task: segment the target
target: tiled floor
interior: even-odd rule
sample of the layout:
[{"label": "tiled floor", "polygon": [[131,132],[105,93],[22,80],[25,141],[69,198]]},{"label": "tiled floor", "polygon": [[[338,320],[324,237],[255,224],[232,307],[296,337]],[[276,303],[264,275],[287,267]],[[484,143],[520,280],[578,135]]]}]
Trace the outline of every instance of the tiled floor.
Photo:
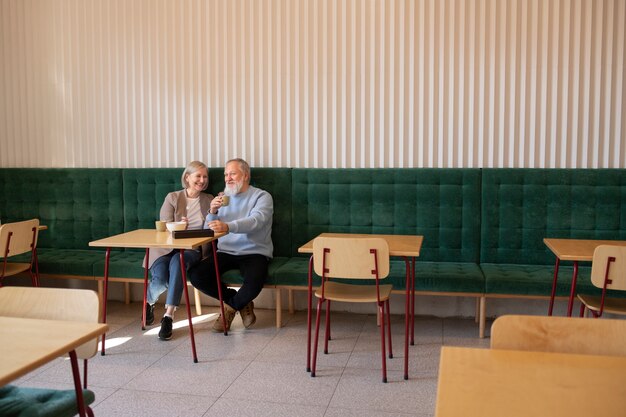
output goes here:
[{"label": "tiled floor", "polygon": [[[317,375],[314,379],[306,371],[306,312],[284,316],[285,326],[276,330],[273,310],[256,310],[258,321],[252,329],[245,330],[238,315],[228,337],[210,332],[217,309],[205,307],[204,315],[195,318],[194,325],[199,363],[193,363],[184,308],[177,312],[173,339],[166,342],[158,340],[158,324],[142,333],[139,319],[141,312],[140,302],[127,305],[117,302],[108,302],[108,321],[112,329],[107,336],[106,356],[97,355],[89,361],[89,388],[96,393],[96,401],[92,406],[96,416],[186,416],[360,416],[434,416],[439,356],[441,345],[458,345],[488,348],[489,338],[479,340],[477,326],[473,320],[428,318],[416,318],[415,345],[409,349],[410,371],[408,382],[403,379],[403,316],[392,316],[394,358],[388,361],[388,384],[381,383],[380,343],[374,315],[334,313],[330,354],[319,353]],[[18,385],[71,389],[71,371],[66,359],[60,359],[16,381]]]}]

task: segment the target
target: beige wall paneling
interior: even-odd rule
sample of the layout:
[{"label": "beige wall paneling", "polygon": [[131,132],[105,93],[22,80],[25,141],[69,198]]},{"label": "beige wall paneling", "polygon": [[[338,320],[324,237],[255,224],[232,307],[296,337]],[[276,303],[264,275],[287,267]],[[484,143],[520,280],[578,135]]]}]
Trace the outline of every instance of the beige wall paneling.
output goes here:
[{"label": "beige wall paneling", "polygon": [[624,53],[626,46],[626,2],[622,0],[229,0],[0,0],[0,165],[34,167],[181,167],[194,158],[219,167],[230,157],[243,156],[255,166],[332,167],[626,167]]}]

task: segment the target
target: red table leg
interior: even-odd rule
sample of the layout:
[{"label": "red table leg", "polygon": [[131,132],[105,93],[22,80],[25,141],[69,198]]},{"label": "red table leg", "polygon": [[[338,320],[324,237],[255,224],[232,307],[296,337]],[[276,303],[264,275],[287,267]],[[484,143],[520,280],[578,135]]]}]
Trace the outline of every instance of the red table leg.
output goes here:
[{"label": "red table leg", "polygon": [[414,346],[414,331],[415,309],[415,257],[411,257],[411,269],[410,273],[411,285],[411,294],[410,298],[411,304],[411,309],[410,314],[411,320],[410,324],[411,328],[411,335],[410,344]]},{"label": "red table leg", "polygon": [[311,318],[312,314],[311,310],[312,306],[312,281],[313,259],[312,255],[309,260],[308,284],[307,319],[307,356],[306,371],[311,373]]},{"label": "red table leg", "polygon": [[149,253],[149,248],[146,248],[145,262],[144,267],[144,284],[143,293],[142,316],[142,330],[145,330],[146,324],[146,307],[147,297],[148,279],[148,275]]},{"label": "red table leg", "polygon": [[551,296],[549,305],[548,316],[552,316],[555,297],[556,292],[557,280],[560,262],[560,258],[556,257],[555,267],[553,281],[552,285]]},{"label": "red table leg", "polygon": [[187,284],[187,280],[185,263],[184,258],[184,249],[180,249],[180,255],[181,275],[183,283],[183,289],[185,297],[189,328],[192,350],[192,354],[194,363],[198,363],[195,341],[195,337],[193,327],[189,298]]},{"label": "red table leg", "polygon": [[[107,324],[106,323],[107,317],[107,309],[108,289],[109,267],[110,256],[111,248],[107,246],[105,256],[104,279],[104,290],[102,305],[103,313],[102,315],[103,319],[103,323]],[[104,356],[105,354],[105,346],[106,334],[102,334],[102,346],[101,355]]]},{"label": "red table leg", "polygon": [[73,377],[76,394],[77,404],[78,409],[80,417],[86,416],[86,406],[84,400],[81,381],[80,380],[80,372],[79,372],[77,356],[75,350],[73,350],[69,353],[71,364]]},{"label": "red table leg", "polygon": [[578,270],[578,261],[574,261],[574,271],[573,271],[571,287],[569,300],[568,303],[568,307],[567,316],[571,318],[573,305],[574,298],[576,291],[577,280]]},{"label": "red table leg", "polygon": [[407,257],[404,257],[405,263],[405,280],[406,284],[405,293],[405,333],[404,356],[404,379],[408,381],[408,357],[409,335],[409,323],[411,322],[411,318],[409,317],[411,309],[411,291],[412,285],[410,275],[411,270],[409,260]]}]

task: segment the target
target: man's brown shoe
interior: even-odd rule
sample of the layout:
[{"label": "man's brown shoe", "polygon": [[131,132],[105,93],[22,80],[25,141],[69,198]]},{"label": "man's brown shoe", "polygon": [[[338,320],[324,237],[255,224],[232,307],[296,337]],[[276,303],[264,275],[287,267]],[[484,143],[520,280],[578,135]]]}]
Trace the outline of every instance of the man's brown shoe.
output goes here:
[{"label": "man's brown shoe", "polygon": [[[236,314],[236,310],[229,305],[224,302],[224,312],[226,320],[226,324],[227,330],[229,330],[232,322],[234,319]],[[215,332],[222,333],[225,331],[223,321],[221,313],[214,323],[212,330]]]},{"label": "man's brown shoe", "polygon": [[252,300],[251,302],[246,305],[241,311],[240,309],[240,316],[241,314],[243,324],[245,328],[248,328],[253,325],[256,321],[256,317],[253,308],[254,310],[254,304]]}]

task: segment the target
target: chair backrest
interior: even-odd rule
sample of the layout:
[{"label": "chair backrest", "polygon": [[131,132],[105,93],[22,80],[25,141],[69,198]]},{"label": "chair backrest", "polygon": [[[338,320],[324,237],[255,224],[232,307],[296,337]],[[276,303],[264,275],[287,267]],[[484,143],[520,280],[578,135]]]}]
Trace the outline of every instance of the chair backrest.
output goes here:
[{"label": "chair backrest", "polygon": [[19,255],[30,251],[36,247],[38,235],[39,219],[33,219],[24,221],[10,223],[6,223],[0,226],[0,258],[4,258],[8,243],[9,252],[9,256]]},{"label": "chair backrest", "polygon": [[593,257],[591,277],[591,281],[596,287],[603,288],[608,265],[608,278],[612,281],[607,285],[607,289],[616,290],[626,290],[626,246],[604,245],[600,245],[595,249]]},{"label": "chair backrest", "polygon": [[542,316],[505,315],[496,319],[491,328],[491,348],[496,349],[535,351],[616,356],[626,356],[626,320],[577,318],[565,317]]},{"label": "chair backrest", "polygon": [[[70,321],[91,322],[99,323],[100,315],[100,302],[97,293],[91,290],[83,289],[50,288],[38,287],[12,287],[0,287],[0,315],[2,316]],[[92,357],[97,353],[98,338],[86,343],[75,350],[79,359],[87,359]]]},{"label": "chair backrest", "polygon": [[376,279],[375,269],[378,268],[378,276],[381,280],[389,275],[389,250],[387,242],[381,238],[335,237],[318,237],[313,241],[314,269],[319,276],[323,276],[324,264],[327,269],[325,276],[329,278],[364,279]]}]

